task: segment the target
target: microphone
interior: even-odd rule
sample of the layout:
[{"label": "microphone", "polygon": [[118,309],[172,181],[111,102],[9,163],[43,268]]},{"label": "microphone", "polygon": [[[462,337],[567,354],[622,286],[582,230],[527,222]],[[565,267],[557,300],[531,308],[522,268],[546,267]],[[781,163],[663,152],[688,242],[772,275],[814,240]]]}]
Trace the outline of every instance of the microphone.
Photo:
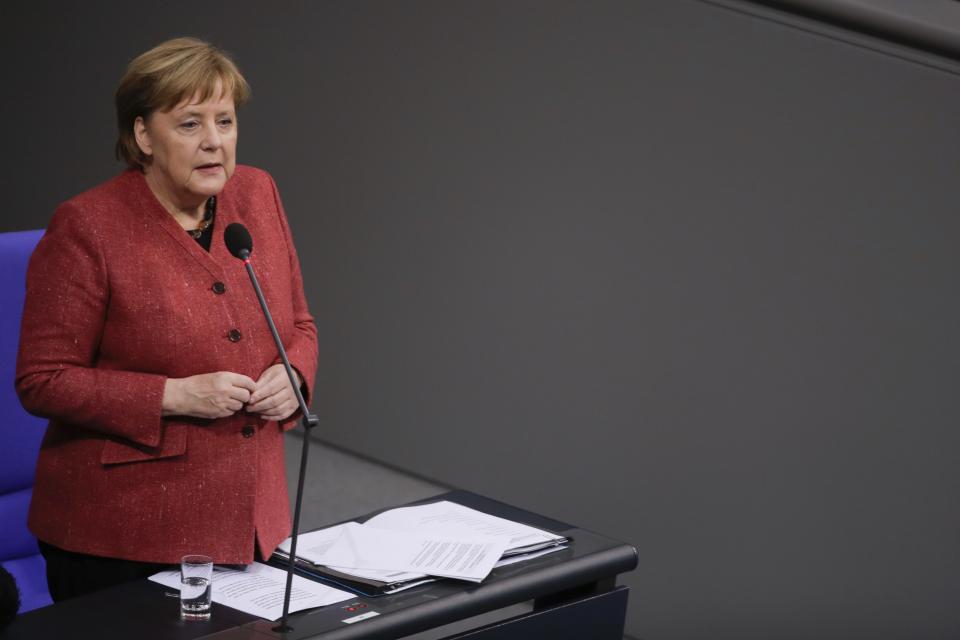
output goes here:
[{"label": "microphone", "polygon": [[235,257],[242,260],[246,260],[252,252],[253,248],[253,243],[251,235],[244,225],[237,223],[232,223],[224,229],[224,237],[225,243],[230,253]]},{"label": "microphone", "polygon": [[302,415],[302,421],[304,432],[298,483],[285,590],[283,611],[281,623],[272,630],[284,634],[294,629],[288,625],[289,608],[294,571],[303,491],[309,449],[310,429],[319,423],[318,417],[310,413],[302,394],[253,269],[250,258],[253,246],[252,238],[245,226],[239,223],[232,223],[224,229],[224,241],[231,254],[244,262],[247,271],[292,387],[295,393]]}]

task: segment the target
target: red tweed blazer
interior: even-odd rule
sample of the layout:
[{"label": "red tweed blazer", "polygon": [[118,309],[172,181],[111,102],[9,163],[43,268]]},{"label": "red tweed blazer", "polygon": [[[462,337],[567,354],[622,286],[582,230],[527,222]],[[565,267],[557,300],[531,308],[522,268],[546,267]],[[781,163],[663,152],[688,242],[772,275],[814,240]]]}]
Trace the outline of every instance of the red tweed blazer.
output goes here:
[{"label": "red tweed blazer", "polygon": [[28,526],[39,539],[70,551],[142,561],[172,563],[189,553],[208,554],[219,563],[250,563],[256,544],[265,558],[290,531],[282,430],[295,426],[300,412],[280,425],[242,412],[228,418],[211,420],[160,416],[164,379],[225,370],[256,378],[279,358],[242,262],[227,252],[222,231],[230,222],[244,223],[254,239],[253,264],[293,366],[300,372],[308,392],[313,386],[317,356],[316,329],[306,304],[298,260],[275,184],[267,172],[239,165],[219,197],[213,239],[209,253],[188,236],[154,197],[141,173],[131,170],[60,205],[30,261],[16,378],[17,390],[26,410],[50,419],[38,460]]}]

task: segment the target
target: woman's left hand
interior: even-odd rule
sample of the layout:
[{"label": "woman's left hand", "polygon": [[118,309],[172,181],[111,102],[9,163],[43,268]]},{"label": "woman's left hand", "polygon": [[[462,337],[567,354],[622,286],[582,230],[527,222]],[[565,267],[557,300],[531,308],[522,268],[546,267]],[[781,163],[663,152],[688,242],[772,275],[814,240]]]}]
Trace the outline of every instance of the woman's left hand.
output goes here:
[{"label": "woman's left hand", "polygon": [[[275,364],[265,370],[256,382],[256,388],[245,407],[246,411],[258,414],[266,420],[279,421],[286,419],[298,409],[298,403],[294,391],[291,386],[283,364]],[[294,370],[294,375],[299,379],[299,375]]]}]

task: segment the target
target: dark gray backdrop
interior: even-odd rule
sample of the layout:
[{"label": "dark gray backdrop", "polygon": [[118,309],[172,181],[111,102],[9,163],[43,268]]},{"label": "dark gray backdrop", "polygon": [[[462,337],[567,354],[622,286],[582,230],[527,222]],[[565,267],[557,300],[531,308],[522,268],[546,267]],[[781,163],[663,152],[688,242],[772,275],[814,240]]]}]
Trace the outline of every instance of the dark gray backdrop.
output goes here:
[{"label": "dark gray backdrop", "polygon": [[254,100],[241,115],[240,160],[270,169],[281,187],[298,243],[323,346],[316,407],[326,424],[321,437],[385,461],[624,539],[639,547],[640,569],[625,580],[634,588],[627,630],[646,638],[956,637],[960,633],[957,484],[958,262],[957,161],[960,85],[954,65],[808,24],[691,0],[416,2],[231,3],[99,4],[95,7],[44,2],[0,6],[4,230],[44,227],[56,203],[114,174],[112,92],[127,59],[164,38],[184,34],[206,37],[233,51],[254,89]]}]

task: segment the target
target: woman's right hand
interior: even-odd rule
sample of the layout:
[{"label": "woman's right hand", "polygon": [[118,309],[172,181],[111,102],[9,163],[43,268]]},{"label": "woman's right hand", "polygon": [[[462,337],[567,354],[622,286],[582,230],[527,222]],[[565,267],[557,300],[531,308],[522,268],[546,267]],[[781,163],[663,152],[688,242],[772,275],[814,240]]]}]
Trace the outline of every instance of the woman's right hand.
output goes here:
[{"label": "woman's right hand", "polygon": [[164,416],[174,415],[204,418],[221,418],[230,416],[241,409],[256,389],[256,383],[249,377],[235,373],[223,371],[182,378],[167,378],[164,388],[162,410]]}]

